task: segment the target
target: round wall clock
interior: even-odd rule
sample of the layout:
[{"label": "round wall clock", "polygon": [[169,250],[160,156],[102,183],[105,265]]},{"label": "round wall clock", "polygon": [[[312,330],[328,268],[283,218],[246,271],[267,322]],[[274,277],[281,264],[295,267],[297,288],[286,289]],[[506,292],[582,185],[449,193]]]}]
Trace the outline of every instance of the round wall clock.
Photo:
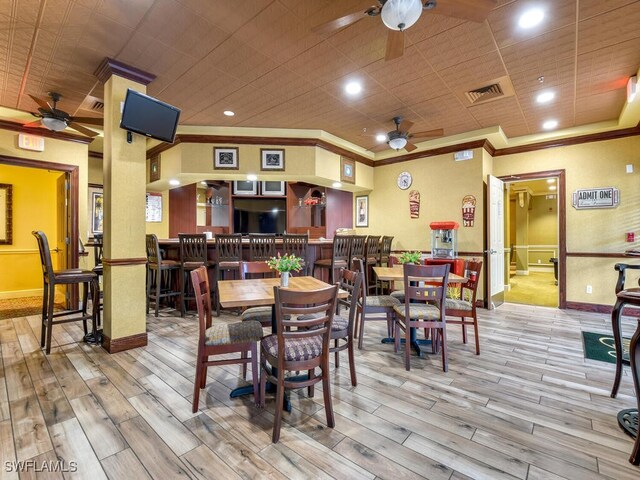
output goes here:
[{"label": "round wall clock", "polygon": [[400,173],[397,179],[397,184],[400,189],[405,190],[409,188],[411,186],[412,182],[412,177],[410,173],[408,172],[404,172]]}]

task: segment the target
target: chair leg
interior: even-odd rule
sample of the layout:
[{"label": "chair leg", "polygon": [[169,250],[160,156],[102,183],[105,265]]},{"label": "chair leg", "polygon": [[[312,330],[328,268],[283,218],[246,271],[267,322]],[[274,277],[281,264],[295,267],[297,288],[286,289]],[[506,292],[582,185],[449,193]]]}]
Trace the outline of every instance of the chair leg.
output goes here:
[{"label": "chair leg", "polygon": [[179,299],[180,303],[180,314],[182,318],[183,316],[184,318],[186,309],[185,308],[185,277],[186,273],[183,268],[180,268],[179,272],[180,276],[180,295]]},{"label": "chair leg", "polygon": [[442,356],[443,370],[445,373],[448,372],[448,360],[447,349],[446,330],[446,326],[443,325],[440,331],[441,332],[440,336],[442,343]]},{"label": "chair leg", "polygon": [[196,413],[198,410],[199,400],[199,396],[201,387],[202,379],[203,359],[201,354],[198,354],[196,366],[196,372],[194,382],[194,390],[192,408],[192,413]]},{"label": "chair leg", "polygon": [[411,348],[410,331],[409,322],[406,322],[405,327],[405,369],[410,372],[410,354]]},{"label": "chair leg", "polygon": [[156,294],[155,305],[155,317],[157,318],[159,315],[159,308],[161,292],[162,282],[162,273],[161,271],[157,271],[155,277]]},{"label": "chair leg", "polygon": [[49,286],[49,296],[47,306],[47,318],[46,341],[46,354],[50,354],[52,334],[53,318],[53,314],[55,295],[55,284]]},{"label": "chair leg", "polygon": [[480,355],[480,345],[479,341],[478,324],[477,315],[474,314],[473,318],[473,322],[475,341],[476,351],[476,355]]},{"label": "chair leg", "polygon": [[265,405],[266,387],[266,377],[267,375],[265,361],[264,357],[261,351],[260,358],[260,376],[259,383],[260,381],[259,390],[259,402],[258,407],[263,409]]},{"label": "chair leg", "polygon": [[[312,384],[308,386],[308,397],[310,398],[314,398],[315,384]],[[311,380],[315,378],[315,369],[310,369],[312,370],[308,370],[308,376],[309,380]]]},{"label": "chair leg", "polygon": [[[218,292],[218,282],[221,278],[221,271],[217,264],[215,267],[214,275],[215,277],[215,291]],[[220,307],[219,298],[217,298],[215,303],[216,311],[216,316],[220,317]]]},{"label": "chair leg", "polygon": [[358,342],[358,348],[361,349],[363,348],[363,341],[365,322],[366,317],[364,312],[364,308],[359,311],[360,323],[359,321]]},{"label": "chair leg", "polygon": [[394,353],[398,353],[399,352],[400,344],[400,327],[398,322],[397,319],[395,323],[394,344]]},{"label": "chair leg", "polygon": [[616,362],[616,370],[614,382],[610,396],[615,399],[620,385],[623,367],[622,360],[622,343],[621,334],[620,317],[624,306],[622,301],[618,299],[615,304],[611,316],[611,320],[614,340],[615,344]]},{"label": "chair leg", "polygon": [[146,290],[146,312],[147,316],[149,314],[150,300],[151,289],[152,277],[152,271],[151,269],[147,267]]},{"label": "chair leg", "polygon": [[257,347],[257,343],[253,342],[252,341],[250,350],[251,352],[252,378],[253,389],[254,397],[254,401],[257,407],[260,405],[261,400],[259,388],[258,363]]},{"label": "chair leg", "polygon": [[279,440],[282,420],[282,412],[284,404],[285,389],[284,384],[284,371],[280,370],[279,372],[275,406],[274,423],[272,438],[272,442],[276,444]]},{"label": "chair leg", "polygon": [[335,356],[335,367],[336,369],[339,368],[339,351],[337,350],[339,345],[339,341],[340,340],[336,339],[334,341],[334,348],[336,349],[334,354]]},{"label": "chair leg", "polygon": [[465,319],[464,317],[461,317],[462,322],[463,322],[461,326],[462,328],[462,332],[463,344],[467,344],[467,337],[466,324],[464,323]]},{"label": "chair leg", "polygon": [[86,282],[82,284],[83,288],[83,298],[82,303],[83,301],[82,312],[82,320],[84,332],[85,337],[88,333],[87,322],[87,308],[89,288],[90,283]]},{"label": "chair leg", "polygon": [[348,348],[347,346],[350,371],[351,381],[352,386],[357,386],[357,380],[355,367],[354,350],[354,337],[350,334],[347,339]]},{"label": "chair leg", "polygon": [[42,313],[41,324],[41,347],[42,349],[45,345],[46,324],[48,312],[48,296],[49,284],[45,282],[44,284],[43,295]]},{"label": "chair leg", "polygon": [[328,427],[334,428],[335,424],[334,413],[333,413],[331,393],[330,391],[329,370],[328,359],[327,357],[325,364],[322,368],[322,375],[323,391],[324,401]]},{"label": "chair leg", "polygon": [[[242,376],[243,380],[246,380],[247,368],[247,363],[245,362],[246,363],[242,363]],[[241,352],[241,359],[245,359],[249,358],[247,356],[248,352],[246,350]]]},{"label": "chair leg", "polygon": [[[202,389],[206,388],[207,378],[207,372],[208,368],[205,364],[202,368],[202,374],[200,388]],[[208,361],[209,360],[208,356],[204,356],[203,359],[203,363]]]}]

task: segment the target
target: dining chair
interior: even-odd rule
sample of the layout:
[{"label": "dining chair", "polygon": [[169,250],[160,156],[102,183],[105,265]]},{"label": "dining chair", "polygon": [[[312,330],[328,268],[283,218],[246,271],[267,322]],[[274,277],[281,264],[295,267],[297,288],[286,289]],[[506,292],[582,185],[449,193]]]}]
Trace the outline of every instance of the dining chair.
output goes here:
[{"label": "dining chair", "polygon": [[249,234],[249,261],[265,261],[276,255],[275,234]]},{"label": "dining chair", "polygon": [[[215,239],[217,262],[215,266],[215,291],[218,291],[217,282],[225,277],[227,272],[233,272],[235,277],[235,273],[239,272],[240,264],[242,260],[242,234],[216,234]],[[219,316],[221,307],[218,300],[216,303],[216,315]]]},{"label": "dining chair", "polygon": [[[260,323],[255,321],[247,321],[230,323],[224,322],[212,324],[212,309],[208,274],[206,266],[201,266],[190,272],[192,286],[195,293],[195,298],[199,321],[199,332],[192,412],[196,414],[198,410],[200,390],[206,388],[207,370],[209,366],[236,364],[252,364],[252,378],[254,398],[256,405],[260,404],[257,353],[257,343],[261,340],[263,332]],[[208,360],[211,355],[220,355],[241,352],[241,358],[226,358],[218,360]]]},{"label": "dining chair", "polygon": [[[369,295],[367,285],[365,280],[363,284],[357,305],[357,313],[354,330],[358,338],[358,349],[362,349],[365,326],[365,321],[387,321],[387,334],[390,339],[394,336],[394,317],[395,319],[394,307],[401,304],[398,299],[389,295]],[[354,260],[352,263],[352,269],[356,271],[362,271],[364,267],[361,260]],[[385,318],[381,318],[379,314],[385,314]],[[370,318],[369,315],[375,315]]]},{"label": "dining chair", "polygon": [[175,307],[177,311],[177,299],[181,295],[180,290],[176,289],[176,284],[180,282],[174,277],[174,273],[180,273],[180,262],[173,260],[166,260],[162,259],[158,240],[156,234],[146,234],[146,241],[147,264],[146,313],[149,314],[149,308],[152,300],[155,307],[155,317],[159,316],[159,308],[161,299],[168,298],[176,298],[176,303]]},{"label": "dining chair", "polygon": [[283,234],[283,254],[294,255],[302,259],[302,264],[303,268],[301,271],[303,275],[308,275],[309,266],[307,253],[308,251],[308,246],[309,238],[308,234]]},{"label": "dining chair", "polygon": [[[395,281],[389,281],[389,287],[390,295],[400,301],[400,303],[404,303],[405,299],[405,294],[404,289],[396,289]],[[400,264],[397,256],[389,256],[387,260],[388,267],[393,267]]]},{"label": "dining chair", "polygon": [[[242,280],[253,278],[270,278],[275,277],[276,272],[267,265],[265,261],[260,261],[250,262],[242,261],[240,264],[240,275]],[[242,312],[241,317],[244,320],[254,320],[260,322],[265,327],[270,327],[272,324],[272,306],[258,306],[248,308]]]},{"label": "dining chair", "polygon": [[[460,298],[451,298],[447,296],[445,299],[446,313],[448,317],[459,317],[461,320],[447,320],[447,324],[458,324],[462,326],[462,333],[463,343],[467,344],[467,338],[466,325],[473,326],[475,339],[476,355],[480,355],[480,350],[476,304],[477,289],[483,264],[483,261],[479,259],[471,259],[467,264],[465,275],[468,279],[466,283],[461,284],[460,294]],[[467,318],[471,318],[471,320],[464,320]]]},{"label": "dining chair", "polygon": [[365,268],[364,273],[364,282],[369,290],[366,292],[369,294],[373,288],[377,294],[378,292],[378,281],[372,281],[374,278],[373,266],[379,265],[380,248],[381,236],[370,236],[367,237],[365,245],[365,259],[364,264]]},{"label": "dining chair", "polygon": [[[76,269],[53,270],[52,262],[47,235],[41,231],[32,231],[37,240],[43,274],[43,299],[41,317],[41,347],[45,347],[46,354],[50,353],[51,347],[52,329],[53,325],[82,320],[85,337],[88,335],[87,320],[92,319],[93,332],[97,332],[97,319],[99,308],[99,286],[97,274],[93,271]],[[55,291],[57,285],[83,285],[82,308],[54,313]],[[88,294],[91,289],[92,313],[87,313]],[[54,321],[54,318],[71,316],[76,314],[81,315],[70,318]]]},{"label": "dining chair", "polygon": [[333,284],[335,281],[336,272],[341,268],[348,268],[350,261],[350,256],[352,239],[352,235],[335,235],[333,241],[331,258],[315,260],[313,267],[312,276],[315,276],[316,269],[328,269],[329,281],[328,283]]},{"label": "dining chair", "polygon": [[[405,331],[405,368],[409,372],[412,334],[411,330],[416,329],[412,335],[416,334],[417,329],[428,329],[432,331],[432,352],[436,354],[438,345],[441,342],[442,352],[442,364],[444,372],[448,372],[448,365],[446,335],[446,318],[445,295],[448,282],[449,265],[438,265],[431,266],[404,264],[403,271],[405,294],[405,304],[393,306],[396,317],[395,324],[395,351],[398,352],[400,345],[400,330]],[[428,283],[424,282],[423,278],[429,278]]]},{"label": "dining chair", "polygon": [[[338,286],[348,294],[346,298],[338,298],[336,313],[331,324],[331,332],[330,337],[334,342],[334,346],[330,348],[330,353],[335,353],[335,368],[339,368],[339,352],[347,349],[350,370],[351,386],[357,386],[357,380],[355,367],[354,348],[354,332],[355,318],[358,310],[357,305],[361,294],[363,283],[363,273],[360,271],[341,269],[340,272]],[[341,315],[340,311],[341,307],[346,307],[348,317]]]},{"label": "dining chair", "polygon": [[[180,278],[180,309],[181,317],[185,316],[187,300],[195,300],[195,292],[192,291],[191,285],[187,277],[190,272],[202,266],[209,267],[214,266],[213,262],[208,261],[207,253],[206,234],[178,234],[180,251],[180,260],[179,264]],[[216,297],[214,290],[214,297]]]},{"label": "dining chair", "polygon": [[[332,403],[329,376],[329,355],[331,327],[336,307],[338,285],[332,285],[323,289],[299,291],[274,287],[276,322],[276,332],[263,338],[260,343],[260,361],[261,367],[259,402],[264,406],[266,385],[267,380],[277,385],[274,426],[272,437],[273,443],[277,443],[280,436],[285,389],[294,389],[308,387],[309,395],[313,396],[313,385],[322,381],[326,417],[328,427],[333,428],[335,424]],[[301,380],[288,380],[284,371],[308,371],[308,378]],[[320,368],[320,375],[315,371]],[[277,367],[277,377],[274,371]]]}]

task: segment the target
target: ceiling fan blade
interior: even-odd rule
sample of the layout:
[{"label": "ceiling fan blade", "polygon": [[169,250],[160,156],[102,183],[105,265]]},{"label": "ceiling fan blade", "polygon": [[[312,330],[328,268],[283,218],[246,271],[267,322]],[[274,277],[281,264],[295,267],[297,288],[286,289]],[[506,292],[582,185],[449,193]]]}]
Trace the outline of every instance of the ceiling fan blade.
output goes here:
[{"label": "ceiling fan blade", "polygon": [[92,117],[72,117],[72,121],[76,123],[88,124],[90,125],[103,126],[103,120],[102,118]]},{"label": "ceiling fan blade", "polygon": [[404,32],[397,30],[389,30],[387,40],[385,59],[387,61],[392,60],[398,58],[402,56],[404,52]]},{"label": "ceiling fan blade", "polygon": [[[328,34],[348,26],[366,17],[366,12],[368,9],[360,6],[357,10],[352,13],[343,16],[315,26],[311,28],[312,32],[322,35]],[[376,9],[379,7],[373,6],[369,7]]]},{"label": "ceiling fan blade", "polygon": [[408,132],[414,124],[415,123],[408,120],[403,120],[398,127],[398,130],[401,132]]},{"label": "ceiling fan blade", "polygon": [[436,129],[427,131],[417,132],[411,134],[411,138],[420,138],[439,137],[444,135],[444,130],[440,128],[441,129]]},{"label": "ceiling fan blade", "polygon": [[67,125],[71,128],[87,136],[94,137],[98,136],[98,133],[93,131],[78,124],[74,122],[71,122]]},{"label": "ceiling fan blade", "polygon": [[484,21],[497,4],[497,0],[438,0],[433,12],[439,14],[461,19],[468,20],[480,23]]},{"label": "ceiling fan blade", "polygon": [[29,128],[38,127],[41,125],[41,119],[38,120],[24,124],[21,126]]},{"label": "ceiling fan blade", "polygon": [[417,146],[413,144],[408,142],[404,147],[406,151],[410,152],[417,149]]},{"label": "ceiling fan blade", "polygon": [[28,94],[29,97],[38,104],[38,106],[48,111],[52,111],[52,107],[44,100],[36,97],[32,95]]}]

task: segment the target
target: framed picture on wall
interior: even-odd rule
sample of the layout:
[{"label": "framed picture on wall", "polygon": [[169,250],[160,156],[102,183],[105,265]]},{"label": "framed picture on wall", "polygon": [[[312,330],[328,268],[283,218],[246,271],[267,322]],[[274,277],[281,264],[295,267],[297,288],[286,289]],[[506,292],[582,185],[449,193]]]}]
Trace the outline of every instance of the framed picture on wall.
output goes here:
[{"label": "framed picture on wall", "polygon": [[233,193],[236,195],[257,195],[257,181],[234,181],[234,189]]},{"label": "framed picture on wall", "polygon": [[358,196],[355,198],[356,208],[356,227],[368,227],[368,196]]},{"label": "framed picture on wall", "polygon": [[351,159],[345,157],[341,157],[340,162],[340,178],[341,182],[355,184],[355,161]]},{"label": "framed picture on wall", "polygon": [[285,165],[284,150],[274,149],[261,149],[261,170],[266,171],[278,170],[281,171],[285,170]]},{"label": "framed picture on wall", "polygon": [[285,196],[285,181],[262,181],[261,184],[261,191],[262,195],[267,196]]},{"label": "framed picture on wall", "polygon": [[12,245],[12,184],[0,184],[0,244],[5,245]]},{"label": "framed picture on wall", "polygon": [[93,192],[91,195],[91,235],[102,234],[103,232],[104,209],[103,206],[103,192]]},{"label": "framed picture on wall", "polygon": [[150,158],[150,174],[149,176],[150,182],[158,181],[161,177],[160,166],[160,155],[155,155]]},{"label": "framed picture on wall", "polygon": [[238,147],[215,147],[214,150],[214,169],[218,170],[221,169],[235,170],[239,169],[239,164]]}]

